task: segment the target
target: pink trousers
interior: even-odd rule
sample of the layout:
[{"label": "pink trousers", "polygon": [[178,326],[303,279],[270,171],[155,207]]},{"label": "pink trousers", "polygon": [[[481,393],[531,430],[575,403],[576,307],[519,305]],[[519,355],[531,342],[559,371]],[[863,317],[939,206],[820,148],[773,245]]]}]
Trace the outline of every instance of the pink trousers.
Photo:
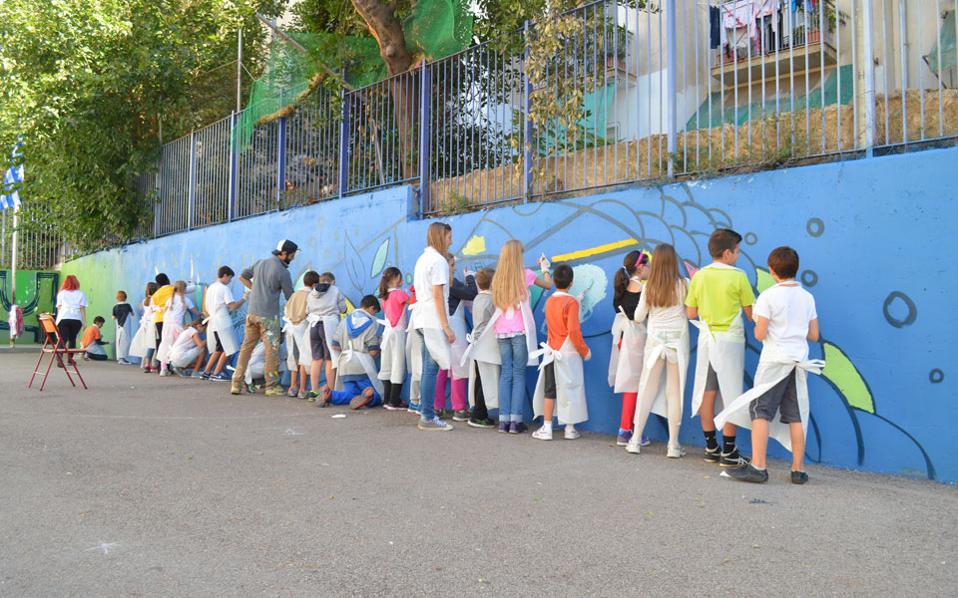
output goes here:
[{"label": "pink trousers", "polygon": [[437,377],[436,388],[434,403],[435,409],[444,409],[446,404],[446,382],[451,379],[451,397],[452,409],[456,411],[467,410],[467,387],[468,379],[457,379],[451,376],[449,370],[440,370]]}]

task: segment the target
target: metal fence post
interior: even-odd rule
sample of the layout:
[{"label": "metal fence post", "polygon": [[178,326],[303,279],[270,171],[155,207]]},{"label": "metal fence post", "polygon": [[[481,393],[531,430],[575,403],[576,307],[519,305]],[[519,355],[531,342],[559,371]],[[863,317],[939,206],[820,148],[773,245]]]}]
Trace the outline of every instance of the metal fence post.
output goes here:
[{"label": "metal fence post", "polygon": [[340,137],[339,160],[338,192],[339,198],[342,198],[347,191],[348,179],[348,161],[349,139],[349,95],[344,88],[341,92],[341,116]]},{"label": "metal fence post", "polygon": [[676,0],[666,0],[667,51],[667,95],[668,103],[667,142],[668,159],[667,166],[667,176],[671,179],[674,175],[674,165],[677,143],[677,102],[676,79],[677,58],[676,41]]},{"label": "metal fence post", "polygon": [[277,122],[277,192],[276,199],[278,211],[283,209],[282,203],[282,199],[285,188],[286,160],[286,117],[280,117]]},{"label": "metal fence post", "polygon": [[430,204],[430,176],[429,169],[431,153],[430,130],[430,110],[431,88],[430,72],[424,59],[420,73],[420,136],[419,159],[420,197],[419,216],[423,217]]},{"label": "metal fence post", "polygon": [[191,230],[194,220],[194,215],[196,187],[195,173],[196,161],[196,144],[195,131],[191,131],[190,136],[190,158],[188,178],[188,203],[187,226],[187,230]]},{"label": "metal fence post", "polygon": [[152,202],[153,224],[152,238],[158,238],[158,233],[159,221],[161,209],[160,204],[163,167],[163,153],[161,149],[161,155],[156,175],[154,181],[154,186],[155,194]]},{"label": "metal fence post", "polygon": [[[872,23],[873,25],[872,4],[871,0],[864,0],[863,5],[863,36],[864,54],[863,59],[865,95],[864,99],[865,133],[865,148],[867,157],[872,157],[875,143],[875,88],[874,55]],[[886,129],[886,143],[890,140]]]},{"label": "metal fence post", "polygon": [[528,71],[528,64],[530,57],[530,21],[525,19],[523,27],[524,58],[522,68],[523,92],[523,179],[522,183],[523,195],[523,201],[526,202],[530,200],[533,187],[532,156],[532,124],[530,112],[531,108],[531,96],[532,86]]},{"label": "metal fence post", "polygon": [[227,221],[230,222],[234,219],[235,211],[237,180],[238,146],[236,139],[236,131],[237,113],[232,111],[230,121],[230,144],[229,148],[230,156],[230,167],[228,181],[229,187],[228,192]]}]

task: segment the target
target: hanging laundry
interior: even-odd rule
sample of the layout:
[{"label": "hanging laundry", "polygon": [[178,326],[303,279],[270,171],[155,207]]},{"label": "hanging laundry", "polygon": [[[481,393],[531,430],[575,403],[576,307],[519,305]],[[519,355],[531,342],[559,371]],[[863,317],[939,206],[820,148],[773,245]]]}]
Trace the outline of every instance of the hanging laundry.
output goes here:
[{"label": "hanging laundry", "polygon": [[719,7],[709,6],[710,41],[710,48],[715,49],[719,47],[721,42],[721,20]]}]

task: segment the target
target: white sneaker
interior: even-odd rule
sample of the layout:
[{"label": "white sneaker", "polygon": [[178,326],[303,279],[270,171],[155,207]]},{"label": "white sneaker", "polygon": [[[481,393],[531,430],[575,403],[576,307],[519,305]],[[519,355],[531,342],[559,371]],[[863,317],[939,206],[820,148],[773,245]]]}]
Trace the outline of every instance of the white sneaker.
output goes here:
[{"label": "white sneaker", "polygon": [[625,449],[628,453],[635,454],[640,454],[641,449],[640,446],[640,442],[634,435],[633,437],[626,446]]},{"label": "white sneaker", "polygon": [[538,440],[551,441],[553,438],[553,430],[550,428],[543,427],[533,432],[532,437]]},{"label": "white sneaker", "polygon": [[670,458],[675,458],[675,459],[683,457],[685,454],[685,450],[681,446],[677,445],[675,446],[669,446],[667,450],[667,457]]},{"label": "white sneaker", "polygon": [[572,440],[580,438],[581,434],[574,427],[566,426],[564,430],[564,438],[567,440]]}]

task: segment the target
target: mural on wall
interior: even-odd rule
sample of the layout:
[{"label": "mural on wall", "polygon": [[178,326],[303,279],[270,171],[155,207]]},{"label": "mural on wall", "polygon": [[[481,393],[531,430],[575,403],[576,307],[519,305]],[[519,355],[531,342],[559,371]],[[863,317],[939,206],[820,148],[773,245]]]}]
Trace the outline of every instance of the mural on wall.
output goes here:
[{"label": "mural on wall", "polygon": [[[23,310],[24,324],[24,334],[21,338],[22,341],[38,343],[43,342],[43,335],[37,320],[38,315],[45,312],[53,313],[55,307],[56,295],[59,288],[59,273],[26,270],[17,272],[17,282],[18,302]],[[10,270],[0,270],[0,330],[9,332],[8,316],[11,305],[11,289]]]},{"label": "mural on wall", "polygon": [[[612,278],[626,252],[666,242],[675,246],[688,273],[708,264],[707,238],[716,227],[732,227],[744,236],[739,264],[758,293],[774,284],[764,262],[771,249],[784,243],[795,247],[803,259],[798,279],[817,297],[823,340],[812,345],[812,357],[827,361],[822,376],[810,376],[811,413],[807,451],[809,461],[958,481],[958,469],[946,424],[955,409],[948,393],[948,367],[956,353],[941,331],[958,322],[949,307],[954,289],[918,283],[924,280],[950,280],[950,265],[932,257],[947,237],[931,224],[958,209],[939,202],[941,177],[927,163],[929,151],[917,159],[914,155],[608,193],[600,196],[519,205],[449,217],[459,269],[495,266],[501,246],[511,237],[523,241],[529,266],[541,255],[573,266],[576,278],[573,293],[582,295],[582,327],[594,356],[586,365],[590,419],[584,429],[614,434],[622,402],[605,383],[610,344]],[[390,265],[400,268],[410,283],[412,267],[423,248],[428,221],[409,220],[410,190],[399,188],[242,221],[82,258],[67,265],[63,271],[80,274],[81,281],[106,280],[111,288],[93,293],[104,302],[93,309],[108,310],[116,284],[137,290],[141,301],[143,281],[158,268],[175,278],[188,275],[209,282],[218,266],[227,263],[238,272],[269,253],[279,237],[290,237],[302,247],[291,268],[298,287],[306,270],[331,271],[353,306],[364,294],[376,292],[381,272]],[[908,221],[894,211],[905,188],[924,209],[908,211]],[[888,174],[887,159],[900,161],[916,175],[908,183]],[[681,431],[682,442],[701,445],[699,421],[686,421]],[[754,372],[760,349],[748,325],[747,376]],[[532,289],[537,321],[543,322],[544,293]],[[842,184],[848,189],[846,202],[830,201],[828,191]],[[656,421],[650,431],[654,437],[665,438],[665,426]],[[244,314],[241,310],[233,319],[241,333]],[[235,280],[234,295],[243,291]],[[935,312],[937,320],[923,317]]]}]

